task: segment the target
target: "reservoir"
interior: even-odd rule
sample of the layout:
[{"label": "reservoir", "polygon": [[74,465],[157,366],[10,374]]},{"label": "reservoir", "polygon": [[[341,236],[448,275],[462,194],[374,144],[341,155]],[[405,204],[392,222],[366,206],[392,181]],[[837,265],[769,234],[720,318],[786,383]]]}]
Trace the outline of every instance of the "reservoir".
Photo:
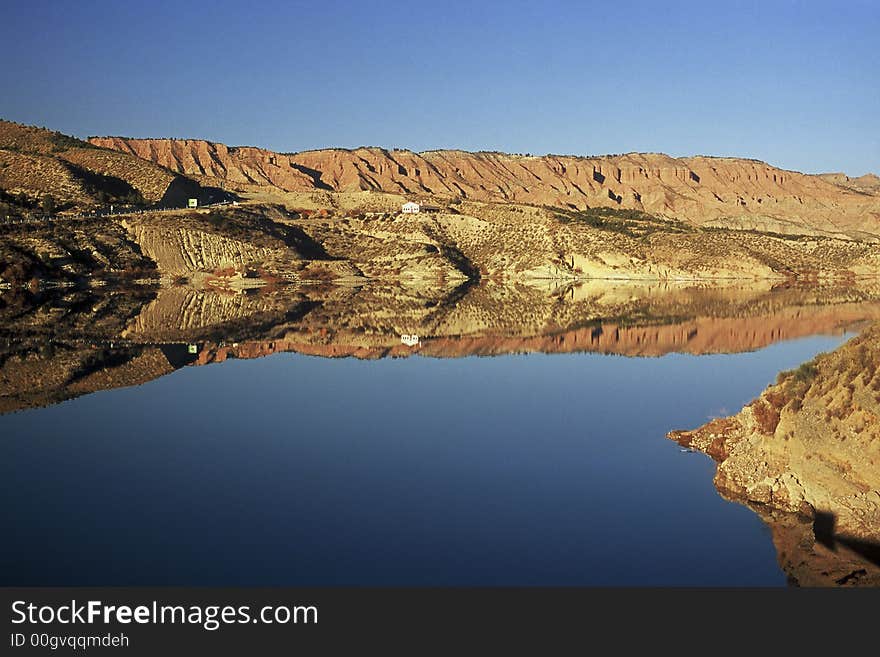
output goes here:
[{"label": "reservoir", "polygon": [[[105,363],[65,387],[92,385],[58,402],[29,403],[0,415],[0,519],[6,539],[0,545],[0,584],[9,585],[198,585],[779,586],[786,584],[767,528],[749,508],[723,500],[713,487],[714,463],[702,454],[685,451],[664,436],[669,430],[699,426],[711,418],[736,413],[783,371],[839,346],[849,335],[838,329],[774,340],[759,348],[723,353],[721,348],[630,356],[575,348],[564,353],[521,353],[480,346],[446,337],[454,356],[430,352],[431,336],[412,336],[380,357],[310,355],[289,350],[259,357],[214,359],[202,366],[188,351],[206,352],[205,344],[162,351],[190,360],[160,376],[128,381],[133,369],[114,369],[114,350],[103,347]],[[45,367],[69,356],[56,345]],[[614,317],[615,326],[628,327],[645,320]],[[29,366],[10,357],[3,369]]]}]

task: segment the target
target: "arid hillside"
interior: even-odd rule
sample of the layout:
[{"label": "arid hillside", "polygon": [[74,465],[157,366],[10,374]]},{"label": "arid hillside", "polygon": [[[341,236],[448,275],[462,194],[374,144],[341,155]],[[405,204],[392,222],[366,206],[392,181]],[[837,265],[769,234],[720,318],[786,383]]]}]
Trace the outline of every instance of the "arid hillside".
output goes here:
[{"label": "arid hillside", "polygon": [[126,231],[120,223],[104,217],[92,217],[73,221],[40,222],[21,225],[0,225],[0,285],[9,284],[16,286],[37,285],[45,281],[70,283],[98,278],[124,278],[129,281],[145,277],[158,277],[155,263],[144,255],[138,245],[129,238]]},{"label": "arid hillside", "polygon": [[[880,268],[880,242],[819,236],[790,236],[754,231],[699,227],[642,213],[604,208],[576,211],[513,204],[462,201],[430,213],[402,214],[398,196],[375,192],[350,193],[316,192],[284,194],[283,203],[246,202],[238,205],[159,212],[131,212],[110,217],[66,218],[0,226],[0,284],[23,285],[35,278],[39,281],[96,279],[154,270],[150,277],[168,283],[183,276],[196,286],[221,276],[233,284],[243,278],[280,281],[372,279],[429,282],[440,287],[484,279],[519,281],[608,279],[653,281],[710,280],[835,282],[875,279]],[[318,195],[319,209],[299,206],[312,201]],[[383,202],[390,209],[376,210]]]},{"label": "arid hillside", "polygon": [[[89,209],[113,203],[137,206],[167,202],[182,205],[188,196],[204,197],[205,193],[197,182],[152,162],[115,150],[105,149],[57,132],[0,120],[0,191],[7,206],[16,211],[36,209],[54,211]],[[46,196],[51,197],[51,209],[43,207]]]},{"label": "arid hillside", "polygon": [[[0,284],[16,286],[60,279],[77,282],[153,270],[149,277],[166,283],[184,277],[197,286],[219,278],[279,281],[372,279],[434,281],[442,288],[487,278],[510,280],[713,280],[836,281],[875,278],[880,270],[880,196],[870,192],[870,179],[825,178],[776,169],[758,161],[701,157],[678,159],[652,153],[590,158],[434,151],[421,154],[372,148],[314,151],[288,155],[252,148],[232,148],[204,141],[93,138],[89,144],[48,130],[0,121],[0,215],[11,208],[12,221],[0,221]],[[117,202],[114,216],[78,217],[80,211]],[[208,207],[182,208],[190,198],[236,201]],[[407,198],[421,200],[425,211],[413,214],[400,211]]]},{"label": "arid hillside", "polygon": [[348,192],[366,190],[418,196],[423,195],[582,209],[600,207],[638,210],[699,225],[753,229],[781,233],[823,233],[855,237],[880,234],[880,196],[869,175],[854,180],[836,175],[816,176],[779,169],[756,160],[699,156],[677,159],[661,154],[630,154],[594,157],[514,155],[490,152],[430,151],[421,153],[377,148],[331,149],[284,154],[253,147],[233,147],[201,140],[131,139],[116,137],[92,137],[90,143],[136,156],[211,184],[223,183],[241,191],[270,187],[283,191],[326,190]]}]

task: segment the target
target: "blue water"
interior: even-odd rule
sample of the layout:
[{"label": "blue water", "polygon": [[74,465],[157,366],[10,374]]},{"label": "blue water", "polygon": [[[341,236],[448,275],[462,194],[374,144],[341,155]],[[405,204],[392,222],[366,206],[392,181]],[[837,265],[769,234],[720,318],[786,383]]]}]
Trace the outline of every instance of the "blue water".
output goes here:
[{"label": "blue water", "polygon": [[376,361],[332,360],[291,354],[184,369],[141,386],[97,393],[50,407],[0,416],[0,585],[785,585],[767,529],[748,508],[723,501],[712,486],[714,464],[703,455],[683,452],[664,436],[669,429],[697,427],[713,415],[736,413],[782,371],[841,344],[842,337],[811,337],[737,355],[630,358],[589,354],[508,356],[443,360],[417,357]]}]

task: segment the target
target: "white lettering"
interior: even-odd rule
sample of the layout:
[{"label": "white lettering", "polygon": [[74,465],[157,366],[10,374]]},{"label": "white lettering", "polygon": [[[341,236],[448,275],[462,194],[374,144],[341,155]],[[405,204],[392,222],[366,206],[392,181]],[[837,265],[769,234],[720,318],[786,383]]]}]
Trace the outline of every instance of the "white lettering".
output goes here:
[{"label": "white lettering", "polygon": [[15,601],[12,605],[12,610],[14,613],[19,615],[20,620],[13,619],[12,622],[14,624],[19,624],[23,623],[27,620],[27,616],[19,607],[25,605],[25,601]]}]

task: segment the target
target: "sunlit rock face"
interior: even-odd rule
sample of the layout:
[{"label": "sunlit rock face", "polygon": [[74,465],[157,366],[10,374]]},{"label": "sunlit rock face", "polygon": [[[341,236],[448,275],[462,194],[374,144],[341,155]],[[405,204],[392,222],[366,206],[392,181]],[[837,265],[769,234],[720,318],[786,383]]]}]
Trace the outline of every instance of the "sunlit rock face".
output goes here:
[{"label": "sunlit rock face", "polygon": [[[755,506],[773,529],[782,564],[796,581],[807,584],[880,584],[880,416],[880,326],[875,325],[833,353],[824,354],[792,371],[781,373],[776,383],[734,417],[717,419],[696,430],[671,432],[670,436],[681,444],[704,451],[719,462],[715,483],[724,496]],[[784,517],[781,512],[800,516],[799,520]]]},{"label": "sunlit rock face", "polygon": [[132,139],[117,137],[92,137],[92,144],[138,156],[179,173],[248,188],[253,186],[270,187],[283,191],[331,190],[340,192],[373,191],[396,193],[444,195],[482,201],[497,201],[582,208],[599,206],[635,209],[672,216],[694,223],[732,226],[783,233],[808,229],[837,233],[879,232],[880,200],[869,180],[814,176],[780,169],[756,160],[707,157],[674,158],[658,153],[635,153],[600,157],[534,156],[442,150],[419,153],[378,148],[326,149],[285,155],[254,147],[232,147],[202,140]]}]

